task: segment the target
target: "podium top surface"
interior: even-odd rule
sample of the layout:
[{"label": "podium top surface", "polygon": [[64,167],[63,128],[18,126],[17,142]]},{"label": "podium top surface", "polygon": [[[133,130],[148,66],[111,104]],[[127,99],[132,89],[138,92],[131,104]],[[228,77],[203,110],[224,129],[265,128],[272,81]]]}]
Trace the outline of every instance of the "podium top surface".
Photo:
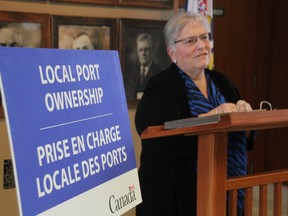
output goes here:
[{"label": "podium top surface", "polygon": [[239,131],[248,130],[256,130],[274,128],[288,127],[288,109],[282,109],[278,110],[260,111],[243,112],[225,113],[220,115],[219,121],[215,123],[215,122],[198,125],[191,126],[187,126],[173,129],[164,129],[164,125],[154,126],[148,127],[141,135],[142,139],[154,138],[168,136],[179,135],[183,134],[188,135],[196,135],[212,133],[221,132]]}]

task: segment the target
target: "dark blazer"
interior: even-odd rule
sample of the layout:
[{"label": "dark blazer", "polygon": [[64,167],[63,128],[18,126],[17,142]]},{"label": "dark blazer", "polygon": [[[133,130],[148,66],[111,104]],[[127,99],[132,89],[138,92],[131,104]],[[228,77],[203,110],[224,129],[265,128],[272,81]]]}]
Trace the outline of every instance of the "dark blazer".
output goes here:
[{"label": "dark blazer", "polygon": [[[136,129],[139,134],[149,126],[158,125],[162,125],[166,121],[181,119],[191,117],[188,101],[188,96],[185,84],[183,80],[177,71],[175,63],[171,67],[163,71],[152,78],[150,80],[144,92],[144,94],[138,105],[135,118]],[[214,71],[207,70],[204,72],[208,73],[213,81],[227,101],[235,103],[240,99],[239,93],[234,85],[221,73]],[[174,141],[169,136],[168,140],[165,140],[165,144],[163,150],[158,144],[153,147],[165,152],[170,151],[168,143],[172,140],[172,152],[174,152],[175,154]],[[187,154],[187,149],[178,150],[184,154]],[[190,140],[188,144],[190,149]],[[142,141],[146,143],[146,140]]]},{"label": "dark blazer", "polygon": [[[136,209],[137,216],[147,215],[160,216],[164,215],[169,216],[196,215],[196,199],[197,183],[196,179],[197,155],[197,136],[181,136],[168,137],[142,140],[141,164],[139,171],[139,176],[143,201]],[[188,101],[188,96],[185,84],[177,70],[177,66],[173,63],[171,67],[159,73],[151,78],[148,83],[136,111],[135,122],[137,131],[140,135],[147,127],[155,125],[162,125],[167,121],[191,117]],[[208,73],[227,101],[236,103],[240,98],[238,91],[235,87],[223,74],[205,69],[205,73]]]}]

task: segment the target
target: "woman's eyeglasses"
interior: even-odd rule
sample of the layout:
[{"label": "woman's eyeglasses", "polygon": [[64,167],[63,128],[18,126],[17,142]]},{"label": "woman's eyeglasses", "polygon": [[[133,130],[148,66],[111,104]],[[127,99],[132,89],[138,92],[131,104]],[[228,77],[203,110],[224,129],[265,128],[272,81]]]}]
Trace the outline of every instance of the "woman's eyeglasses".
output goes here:
[{"label": "woman's eyeglasses", "polygon": [[211,38],[211,34],[209,33],[205,33],[203,34],[202,34],[198,36],[193,36],[185,38],[178,40],[177,40],[173,43],[176,44],[182,42],[183,44],[183,45],[187,46],[191,46],[195,45],[198,41],[199,40],[201,40],[203,42],[209,42]]}]

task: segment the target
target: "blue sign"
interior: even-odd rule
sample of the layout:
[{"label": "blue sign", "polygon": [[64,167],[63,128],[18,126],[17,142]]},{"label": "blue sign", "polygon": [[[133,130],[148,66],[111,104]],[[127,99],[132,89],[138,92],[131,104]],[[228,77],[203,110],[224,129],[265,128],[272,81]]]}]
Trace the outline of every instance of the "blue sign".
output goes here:
[{"label": "blue sign", "polygon": [[10,132],[15,173],[17,181],[16,185],[20,199],[21,211],[23,215],[36,215],[121,175],[136,168],[135,157],[130,128],[127,105],[124,91],[121,70],[117,51],[90,51],[22,48],[0,48],[0,69],[6,118]]}]

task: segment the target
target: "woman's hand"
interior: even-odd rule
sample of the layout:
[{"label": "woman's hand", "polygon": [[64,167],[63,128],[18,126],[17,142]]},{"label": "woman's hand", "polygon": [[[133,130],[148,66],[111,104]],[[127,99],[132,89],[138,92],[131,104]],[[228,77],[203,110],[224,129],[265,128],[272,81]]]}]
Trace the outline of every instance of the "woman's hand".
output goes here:
[{"label": "woman's hand", "polygon": [[222,104],[217,107],[213,109],[207,113],[200,114],[199,116],[207,116],[217,114],[223,113],[236,112],[236,105],[233,103],[224,103]]},{"label": "woman's hand", "polygon": [[241,112],[252,111],[252,109],[250,105],[250,104],[243,100],[239,100],[238,102],[237,100],[236,106],[236,110],[237,112]]},{"label": "woman's hand", "polygon": [[237,112],[236,111],[236,105],[233,103],[224,103],[220,105],[212,110],[213,112],[214,110],[214,114],[225,113]]},{"label": "woman's hand", "polygon": [[238,100],[236,104],[232,103],[224,103],[213,109],[207,113],[200,114],[199,116],[207,116],[215,114],[226,113],[237,112],[241,112],[252,111],[250,104],[243,100]]}]

